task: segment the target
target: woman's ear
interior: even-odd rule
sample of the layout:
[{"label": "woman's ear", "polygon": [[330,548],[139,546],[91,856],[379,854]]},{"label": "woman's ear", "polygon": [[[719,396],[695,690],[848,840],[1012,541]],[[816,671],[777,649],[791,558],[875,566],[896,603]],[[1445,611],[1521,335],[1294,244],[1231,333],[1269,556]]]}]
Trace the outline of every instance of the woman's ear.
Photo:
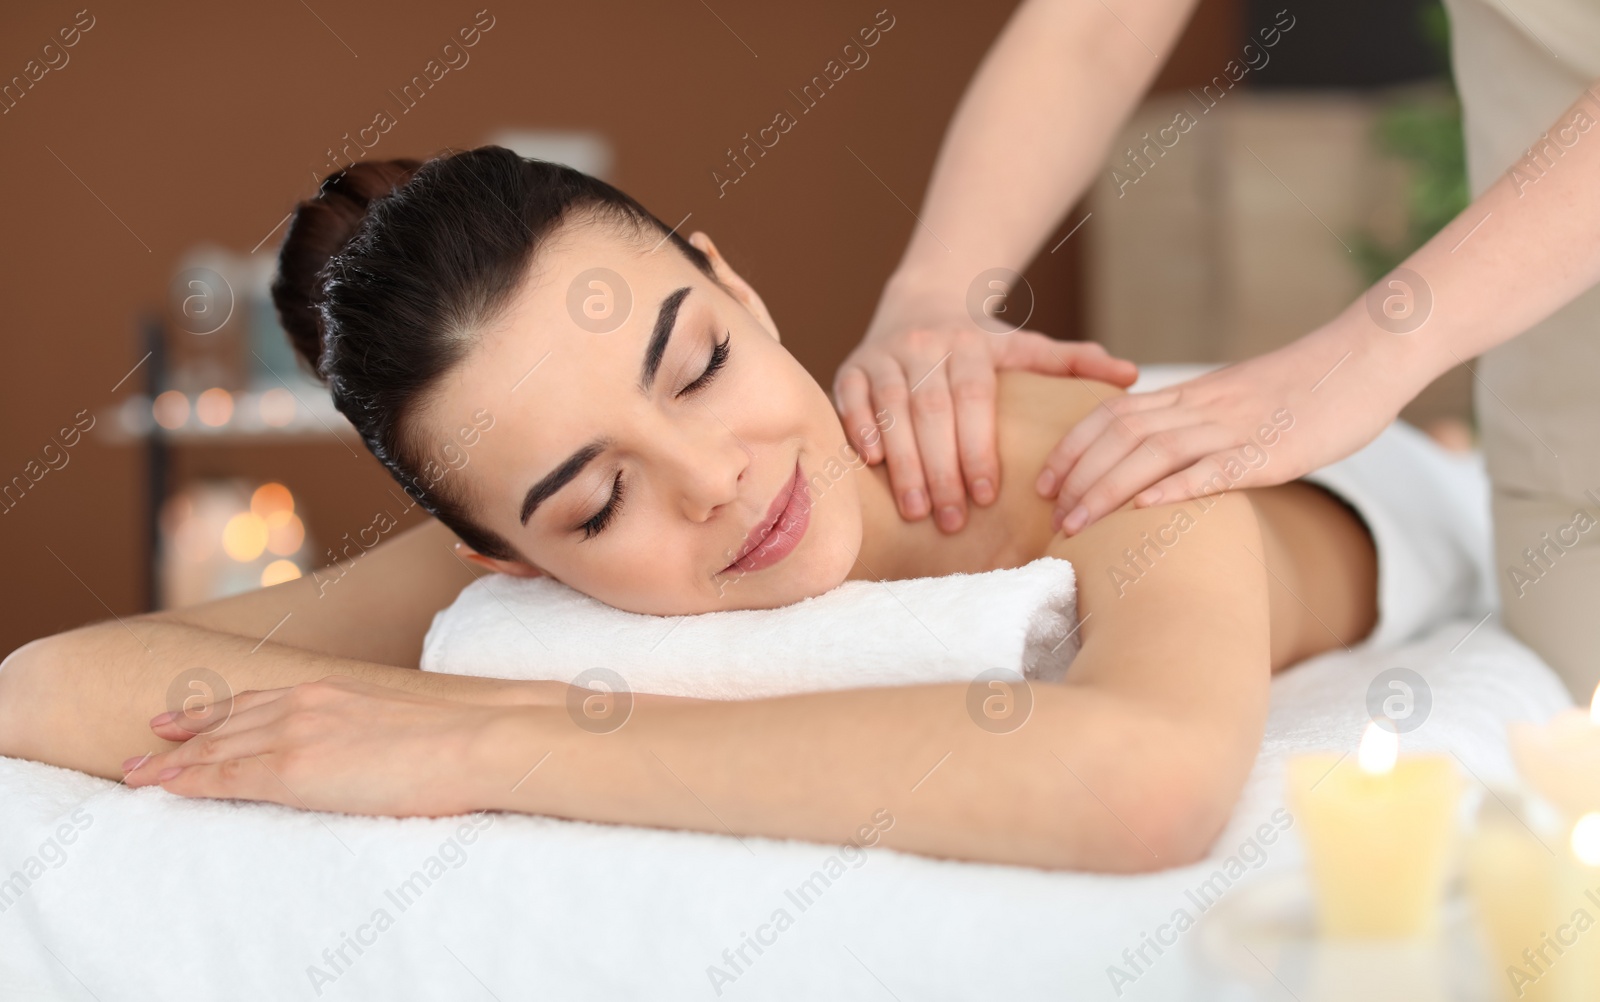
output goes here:
[{"label": "woman's ear", "polygon": [[530,564],[519,561],[491,558],[479,553],[463,542],[457,541],[453,546],[453,550],[459,558],[490,571],[521,577],[534,577],[547,576],[544,571]]},{"label": "woman's ear", "polygon": [[704,253],[710,260],[717,279],[729,290],[730,294],[754,315],[777,341],[782,341],[777,327],[760,297],[751,286],[734,271],[720,254],[710,237],[702,231],[695,231],[687,238],[689,243]]}]

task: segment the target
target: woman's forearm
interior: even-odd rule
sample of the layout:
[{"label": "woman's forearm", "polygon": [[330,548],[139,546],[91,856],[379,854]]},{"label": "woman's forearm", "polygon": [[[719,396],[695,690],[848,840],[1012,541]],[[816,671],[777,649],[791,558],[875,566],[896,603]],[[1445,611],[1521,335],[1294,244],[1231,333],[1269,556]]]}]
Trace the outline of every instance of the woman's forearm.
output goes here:
[{"label": "woman's forearm", "polygon": [[[37,641],[18,650],[0,667],[0,754],[37,760],[110,778],[121,778],[120,764],[131,755],[174,747],[151,734],[149,719],[184,704],[197,705],[248,690],[274,689],[341,674],[396,688],[452,699],[492,702],[530,700],[553,696],[537,684],[429,673],[296,648],[158,618],[132,617],[95,624]],[[546,687],[568,688],[562,683],[544,683]]]},{"label": "woman's forearm", "polygon": [[[976,72],[955,112],[940,148],[917,227],[895,276],[898,282],[919,290],[952,289],[958,297],[977,273],[1000,265],[1021,272],[1103,162],[1111,139],[1153,79],[1195,5],[1193,0],[1159,0],[1123,6],[1120,17],[1103,4],[1027,1],[1016,9]],[[1026,138],[1026,155],[1018,155],[1018,138]]]},{"label": "woman's forearm", "polygon": [[950,684],[840,690],[703,706],[642,706],[610,732],[579,729],[569,717],[538,708],[497,710],[466,755],[482,806],[601,821],[828,842],[852,838],[886,811],[882,845],[937,857],[1122,872],[1167,868],[1200,859],[1230,817],[1263,739],[1268,708],[1270,603],[1259,521],[1247,495],[1232,491],[1216,500],[1178,548],[1132,592],[1098,569],[1120,566],[1127,548],[1171,525],[1175,506],[1122,509],[1078,536],[1053,542],[1046,552],[1079,567],[1076,598],[1082,642],[1065,683],[1003,687]]},{"label": "woman's forearm", "polygon": [[969,714],[967,684],[830,691],[735,703],[638,707],[624,725],[607,733],[594,733],[542,709],[508,708],[477,740],[479,800],[488,807],[608,822],[829,842],[861,839],[861,825],[886,826],[881,845],[921,854],[1045,867],[1127,871],[1158,869],[1198,859],[1226,818],[1238,791],[1232,768],[1217,768],[1206,742],[1126,698],[1084,686],[1033,684],[1027,722],[1008,734],[984,729]]}]

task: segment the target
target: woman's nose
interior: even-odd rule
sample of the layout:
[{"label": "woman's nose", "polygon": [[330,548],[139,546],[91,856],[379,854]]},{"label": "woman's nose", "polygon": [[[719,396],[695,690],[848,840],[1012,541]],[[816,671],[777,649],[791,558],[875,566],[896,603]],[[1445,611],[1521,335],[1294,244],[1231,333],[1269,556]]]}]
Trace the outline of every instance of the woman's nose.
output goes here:
[{"label": "woman's nose", "polygon": [[715,420],[706,426],[676,434],[668,433],[664,451],[670,475],[676,483],[685,516],[696,522],[705,521],[720,508],[736,501],[753,453],[730,429]]}]

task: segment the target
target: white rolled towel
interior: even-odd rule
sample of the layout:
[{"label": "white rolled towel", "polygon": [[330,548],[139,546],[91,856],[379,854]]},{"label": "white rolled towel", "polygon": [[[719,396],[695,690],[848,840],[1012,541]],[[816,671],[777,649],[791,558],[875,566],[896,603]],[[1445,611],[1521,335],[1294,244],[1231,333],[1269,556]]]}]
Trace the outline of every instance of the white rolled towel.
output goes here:
[{"label": "white rolled towel", "polygon": [[490,574],[475,581],[435,617],[426,638],[420,666],[425,671],[515,679],[555,680],[604,689],[578,677],[593,667],[617,672],[629,691],[728,699],[756,698],[800,691],[946,682],[970,682],[989,669],[1003,669],[1043,681],[1059,681],[1078,649],[1075,578],[1070,562],[1046,556],[1016,569],[892,581],[850,580],[824,594],[776,609],[723,611],[680,617],[660,617],[617,610],[551,579]]}]

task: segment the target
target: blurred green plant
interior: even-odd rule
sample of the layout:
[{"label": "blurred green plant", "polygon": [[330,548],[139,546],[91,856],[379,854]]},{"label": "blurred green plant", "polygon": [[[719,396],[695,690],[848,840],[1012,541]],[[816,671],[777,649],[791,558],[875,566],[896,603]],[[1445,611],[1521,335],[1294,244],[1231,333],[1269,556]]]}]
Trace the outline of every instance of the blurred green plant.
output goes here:
[{"label": "blurred green plant", "polygon": [[[1410,95],[1396,99],[1381,111],[1374,127],[1373,142],[1378,149],[1407,163],[1409,176],[1406,198],[1407,219],[1404,234],[1399,240],[1383,241],[1370,232],[1356,233],[1351,246],[1367,282],[1374,282],[1383,277],[1454,218],[1470,203],[1459,100],[1448,72],[1443,79],[1443,95]],[[1447,14],[1440,3],[1432,3],[1419,10],[1422,32],[1448,67],[1449,29]]]}]

